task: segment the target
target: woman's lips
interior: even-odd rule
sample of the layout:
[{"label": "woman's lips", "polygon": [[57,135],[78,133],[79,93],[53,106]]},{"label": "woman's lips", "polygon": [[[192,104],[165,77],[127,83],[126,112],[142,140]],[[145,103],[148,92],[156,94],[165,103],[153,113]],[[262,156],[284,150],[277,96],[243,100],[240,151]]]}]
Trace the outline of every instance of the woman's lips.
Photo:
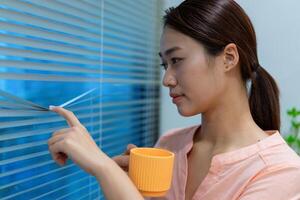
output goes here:
[{"label": "woman's lips", "polygon": [[172,96],[172,102],[175,104],[177,104],[182,100],[183,96],[184,95],[180,95],[176,96]]}]

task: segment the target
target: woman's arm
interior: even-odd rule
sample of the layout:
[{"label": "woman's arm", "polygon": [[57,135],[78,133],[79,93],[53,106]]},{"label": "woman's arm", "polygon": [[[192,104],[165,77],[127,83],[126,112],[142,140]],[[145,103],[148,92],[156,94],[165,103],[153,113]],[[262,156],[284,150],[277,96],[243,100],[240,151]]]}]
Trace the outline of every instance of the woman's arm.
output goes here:
[{"label": "woman's arm", "polygon": [[58,164],[63,165],[65,164],[67,159],[70,158],[84,170],[97,178],[97,179],[107,200],[142,200],[143,198],[137,189],[127,175],[116,163],[100,150],[84,126],[79,121],[73,113],[63,108],[57,107],[52,107],[51,110],[58,113],[65,118],[69,126],[69,128],[59,130],[55,132],[48,142],[50,152],[53,158]]}]

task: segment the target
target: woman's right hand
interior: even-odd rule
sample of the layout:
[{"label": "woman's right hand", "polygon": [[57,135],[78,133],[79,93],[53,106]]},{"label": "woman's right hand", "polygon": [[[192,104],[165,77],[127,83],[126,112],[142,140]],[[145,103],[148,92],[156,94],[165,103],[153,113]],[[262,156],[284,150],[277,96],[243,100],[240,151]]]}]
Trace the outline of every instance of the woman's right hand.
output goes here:
[{"label": "woman's right hand", "polygon": [[136,148],[137,146],[133,144],[129,144],[127,145],[127,149],[123,154],[113,157],[112,159],[126,172],[128,172],[129,166],[129,159],[130,151],[132,148]]}]

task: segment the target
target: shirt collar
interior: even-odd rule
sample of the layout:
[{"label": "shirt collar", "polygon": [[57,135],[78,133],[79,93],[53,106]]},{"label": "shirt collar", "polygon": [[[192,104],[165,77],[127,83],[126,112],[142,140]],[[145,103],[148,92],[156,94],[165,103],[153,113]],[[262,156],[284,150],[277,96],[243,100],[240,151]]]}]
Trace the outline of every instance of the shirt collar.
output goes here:
[{"label": "shirt collar", "polygon": [[285,143],[284,139],[283,139],[278,131],[274,130],[272,131],[264,131],[269,134],[269,136],[260,141],[257,142],[251,145],[246,146],[236,150],[219,154],[213,156],[212,161],[212,165],[223,165],[233,163],[248,158],[253,155],[265,149],[278,145]]},{"label": "shirt collar", "polygon": [[[213,156],[212,160],[211,165],[216,165],[220,166],[221,165],[228,164],[241,160],[245,159],[253,155],[258,153],[259,151],[278,145],[285,143],[287,143],[285,141],[277,130],[268,130],[270,131],[265,131],[269,136],[258,142],[251,145],[246,146],[236,150],[219,154]],[[193,138],[195,134],[201,126],[202,125],[196,125],[198,126],[193,126],[191,130],[186,138],[185,144],[184,151],[187,154],[192,149],[193,145]]]}]

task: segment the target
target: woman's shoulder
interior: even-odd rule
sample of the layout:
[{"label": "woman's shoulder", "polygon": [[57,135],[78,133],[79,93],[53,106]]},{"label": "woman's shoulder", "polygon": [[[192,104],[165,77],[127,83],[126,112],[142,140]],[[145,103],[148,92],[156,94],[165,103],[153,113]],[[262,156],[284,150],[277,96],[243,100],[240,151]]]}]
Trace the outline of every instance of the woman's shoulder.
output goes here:
[{"label": "woman's shoulder", "polygon": [[182,128],[178,128],[172,129],[168,131],[161,136],[157,142],[155,146],[161,148],[165,148],[170,150],[174,150],[174,148],[179,149],[183,148],[186,145],[191,142],[192,142],[193,136],[199,125],[195,125],[193,126]]},{"label": "woman's shoulder", "polygon": [[260,151],[260,155],[263,160],[268,168],[273,168],[274,166],[281,167],[295,167],[300,169],[300,157],[285,141],[282,136],[278,133],[274,134],[273,141],[270,142],[277,142],[273,144],[273,145],[263,149],[264,150]]},{"label": "woman's shoulder", "polygon": [[[288,159],[288,163],[277,164],[273,164],[269,165],[252,179],[249,181],[239,199],[266,199],[271,196],[274,197],[271,199],[284,199],[295,200],[300,198],[300,190],[299,186],[300,176],[300,165],[294,162],[289,161]],[[264,191],[263,193],[260,191]]]}]

